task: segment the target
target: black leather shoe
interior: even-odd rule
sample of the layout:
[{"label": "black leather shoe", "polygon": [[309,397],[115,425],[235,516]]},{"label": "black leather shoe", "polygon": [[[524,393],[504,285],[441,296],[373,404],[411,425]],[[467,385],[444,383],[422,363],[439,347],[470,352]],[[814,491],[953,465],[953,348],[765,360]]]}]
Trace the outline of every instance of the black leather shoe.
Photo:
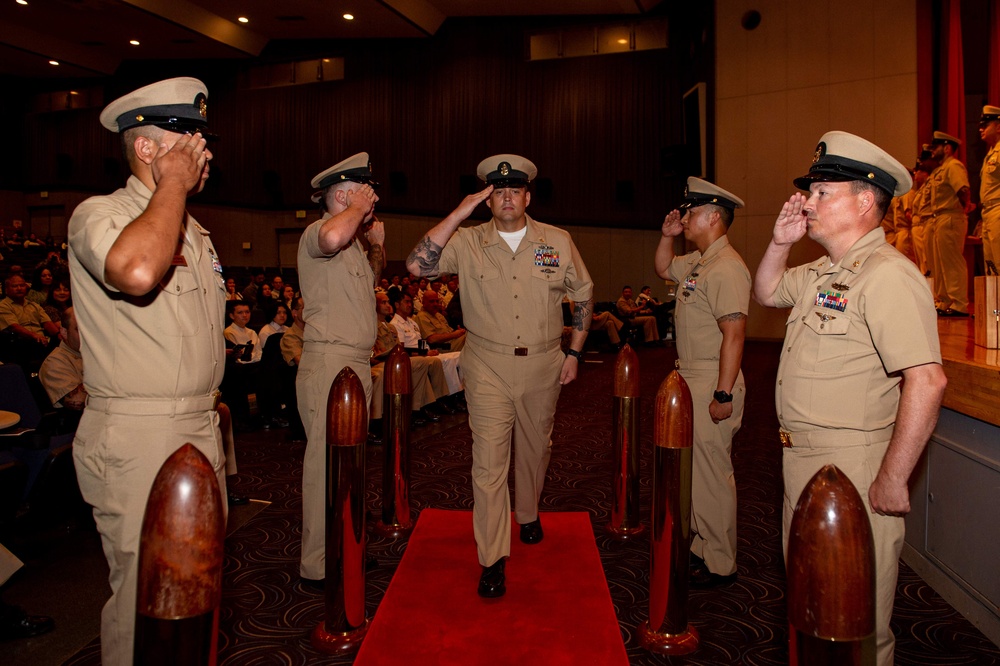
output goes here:
[{"label": "black leather shoe", "polygon": [[30,615],[26,613],[19,607],[4,605],[0,613],[0,641],[28,638],[41,635],[54,629],[54,621],[51,617]]},{"label": "black leather shoe", "polygon": [[729,585],[735,582],[739,575],[735,572],[729,575],[721,575],[713,573],[703,566],[691,571],[689,582],[690,589],[702,590],[711,589]]},{"label": "black leather shoe", "polygon": [[535,544],[540,542],[543,538],[543,531],[540,523],[540,519],[535,520],[526,524],[522,524],[520,528],[520,540],[526,544]]},{"label": "black leather shoe", "polygon": [[442,416],[454,415],[456,411],[453,407],[448,404],[446,400],[442,398],[427,406],[426,409]]},{"label": "black leather shoe", "polygon": [[228,495],[228,501],[229,505],[234,506],[240,506],[248,504],[249,500],[247,496],[240,495],[230,492]]},{"label": "black leather shoe", "polygon": [[417,411],[412,411],[411,422],[412,427],[417,428],[427,425],[427,420],[421,412]]},{"label": "black leather shoe", "polygon": [[368,432],[367,437],[367,444],[370,446],[381,446],[383,442],[382,437],[380,434],[373,432]]},{"label": "black leather shoe", "polygon": [[325,590],[325,579],[312,579],[304,577],[300,577],[300,584],[305,588],[321,591]]},{"label": "black leather shoe", "polygon": [[957,310],[951,308],[947,308],[944,312],[939,313],[940,316],[947,317],[968,317],[970,313]]},{"label": "black leather shoe", "polygon": [[496,598],[504,595],[506,591],[505,582],[505,559],[502,558],[489,567],[484,567],[479,581],[477,591],[479,596],[486,598]]},{"label": "black leather shoe", "polygon": [[426,407],[420,410],[423,417],[430,423],[436,423],[440,421],[441,417],[435,414],[429,410]]}]

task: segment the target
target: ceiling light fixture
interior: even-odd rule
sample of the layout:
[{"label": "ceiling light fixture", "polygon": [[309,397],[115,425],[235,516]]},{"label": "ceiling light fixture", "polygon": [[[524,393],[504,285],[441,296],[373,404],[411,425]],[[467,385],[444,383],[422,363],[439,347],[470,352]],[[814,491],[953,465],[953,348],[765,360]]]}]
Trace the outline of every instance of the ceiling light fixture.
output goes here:
[{"label": "ceiling light fixture", "polygon": [[24,5],[28,5],[28,4],[27,0],[16,0],[17,4]]},{"label": "ceiling light fixture", "polygon": [[249,23],[249,19],[246,17],[240,16],[242,17],[238,17],[238,21],[241,23],[245,24]]},{"label": "ceiling light fixture", "polygon": [[348,21],[354,20],[354,16],[352,14],[346,13],[343,16],[344,19]]},{"label": "ceiling light fixture", "polygon": [[50,60],[48,61],[50,65],[57,66],[60,64],[58,61],[54,60]]},{"label": "ceiling light fixture", "polygon": [[141,43],[137,40],[134,39],[129,41],[129,44],[135,46],[139,46],[140,44]]}]

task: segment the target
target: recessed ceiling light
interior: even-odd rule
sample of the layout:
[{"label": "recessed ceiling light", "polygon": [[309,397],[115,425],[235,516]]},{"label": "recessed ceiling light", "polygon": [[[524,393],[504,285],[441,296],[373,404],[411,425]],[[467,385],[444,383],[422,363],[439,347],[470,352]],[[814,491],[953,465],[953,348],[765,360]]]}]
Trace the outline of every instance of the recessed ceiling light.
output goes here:
[{"label": "recessed ceiling light", "polygon": [[16,0],[17,4],[24,5],[28,5],[28,4],[27,0]]},{"label": "recessed ceiling light", "polygon": [[54,60],[49,60],[51,61],[48,61],[50,65],[57,66],[60,64],[58,61]]},{"label": "recessed ceiling light", "polygon": [[617,40],[617,43],[623,45],[628,43],[628,40],[623,38]]},{"label": "recessed ceiling light", "polygon": [[241,16],[238,19],[239,22],[244,24],[249,23],[249,19],[246,17]]},{"label": "recessed ceiling light", "polygon": [[132,39],[134,40],[130,40],[129,43],[131,45],[136,46],[140,45],[140,42],[138,40]]},{"label": "recessed ceiling light", "polygon": [[354,16],[352,14],[346,13],[343,16],[344,19],[349,21],[354,20]]},{"label": "recessed ceiling light", "polygon": [[70,91],[69,94],[72,95],[79,95],[79,92],[77,91]]}]

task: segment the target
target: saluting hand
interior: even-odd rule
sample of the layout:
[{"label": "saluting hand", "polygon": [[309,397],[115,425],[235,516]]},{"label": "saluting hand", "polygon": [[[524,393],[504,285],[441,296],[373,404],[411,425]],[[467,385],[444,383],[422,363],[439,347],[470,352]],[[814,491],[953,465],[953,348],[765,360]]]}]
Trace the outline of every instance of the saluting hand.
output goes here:
[{"label": "saluting hand", "polygon": [[192,135],[181,135],[171,147],[165,142],[160,143],[150,165],[154,182],[158,183],[175,179],[184,187],[186,192],[193,193],[197,192],[203,179],[207,177],[207,164],[212,158],[212,153],[206,148],[206,141],[199,131]]},{"label": "saluting hand", "polygon": [[347,191],[346,198],[347,207],[355,210],[361,213],[365,222],[373,213],[375,203],[379,200],[373,189],[370,185],[364,184],[357,189],[350,189]]},{"label": "saluting hand", "polygon": [[802,193],[796,191],[783,206],[776,220],[773,232],[773,242],[778,245],[791,245],[801,239],[807,232],[807,216],[803,209],[807,199]]},{"label": "saluting hand", "polygon": [[669,238],[679,236],[683,231],[683,225],[681,224],[682,216],[679,210],[674,209],[665,217],[661,229],[662,236]]},{"label": "saluting hand", "polygon": [[378,218],[373,216],[372,222],[369,228],[365,232],[365,239],[372,245],[384,245],[385,234],[384,225]]},{"label": "saluting hand", "polygon": [[493,185],[489,185],[479,192],[466,196],[456,209],[453,211],[452,215],[458,215],[462,220],[466,219],[473,213],[477,206],[488,198],[494,189]]}]

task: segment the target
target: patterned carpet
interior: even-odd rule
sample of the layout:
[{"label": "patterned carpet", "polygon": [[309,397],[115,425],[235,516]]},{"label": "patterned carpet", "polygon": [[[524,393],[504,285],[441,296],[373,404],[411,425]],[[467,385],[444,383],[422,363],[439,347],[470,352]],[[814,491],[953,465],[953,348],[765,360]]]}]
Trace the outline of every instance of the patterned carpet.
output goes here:
[{"label": "patterned carpet", "polygon": [[[788,663],[785,587],[780,534],[781,478],[773,389],[779,346],[775,343],[748,343],[743,365],[749,391],[744,424],[733,446],[739,498],[739,581],[728,589],[690,592],[688,620],[700,630],[701,647],[687,658],[653,656],[638,645],[636,627],[647,618],[649,532],[624,544],[604,534],[611,506],[611,386],[615,356],[609,354],[589,355],[581,371],[581,379],[563,390],[559,405],[552,458],[541,510],[589,512],[624,641],[632,664],[777,665]],[[309,646],[309,634],[323,615],[322,595],[298,584],[301,463],[305,444],[285,442],[285,434],[256,433],[240,438],[240,492],[272,503],[227,540],[221,625],[220,662],[230,665],[275,664],[350,664],[351,657],[322,657]],[[943,666],[1000,664],[1000,650],[949,606],[906,566],[902,564],[893,624],[897,639],[897,665]],[[411,502],[418,508],[471,509],[471,436],[464,419],[456,416],[415,432],[411,457]],[[644,517],[648,517],[650,490],[648,468],[651,452],[653,395],[675,361],[674,349],[639,349],[642,388],[641,433],[643,463],[642,502]],[[368,613],[374,614],[405,548],[405,541],[386,540],[369,529],[369,553],[378,563],[367,574]],[[368,447],[368,484],[369,526],[380,509],[382,448]],[[66,663],[75,666],[99,664],[99,646],[96,640]]]}]

